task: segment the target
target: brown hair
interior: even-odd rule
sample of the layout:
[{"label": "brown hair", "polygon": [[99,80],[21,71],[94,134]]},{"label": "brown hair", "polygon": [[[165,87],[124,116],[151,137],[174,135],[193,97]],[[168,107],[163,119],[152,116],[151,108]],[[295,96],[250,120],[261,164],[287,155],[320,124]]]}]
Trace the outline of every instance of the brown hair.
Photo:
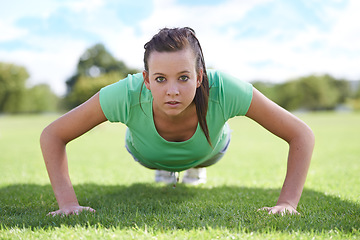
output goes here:
[{"label": "brown hair", "polygon": [[209,83],[206,70],[202,49],[193,29],[186,27],[182,28],[171,28],[173,29],[165,28],[161,29],[151,40],[144,45],[145,50],[144,57],[144,63],[145,71],[149,72],[148,65],[148,60],[150,55],[152,51],[163,52],[173,52],[185,49],[186,47],[190,47],[193,51],[195,55],[196,59],[196,68],[198,75],[202,69],[203,70],[202,81],[201,85],[196,89],[196,93],[194,99],[198,120],[201,128],[204,133],[208,143],[212,146],[208,128],[206,118],[208,108],[209,88]]}]

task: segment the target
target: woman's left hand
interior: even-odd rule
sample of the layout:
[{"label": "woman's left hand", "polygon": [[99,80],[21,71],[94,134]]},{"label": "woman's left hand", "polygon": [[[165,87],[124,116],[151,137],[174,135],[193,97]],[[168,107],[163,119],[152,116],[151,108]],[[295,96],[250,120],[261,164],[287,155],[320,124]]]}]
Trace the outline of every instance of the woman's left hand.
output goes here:
[{"label": "woman's left hand", "polygon": [[273,207],[264,207],[258,210],[265,210],[270,214],[281,214],[283,216],[285,214],[291,214],[289,215],[295,214],[299,215],[300,213],[296,211],[296,209],[290,205],[288,204],[280,204],[282,205],[277,205]]}]

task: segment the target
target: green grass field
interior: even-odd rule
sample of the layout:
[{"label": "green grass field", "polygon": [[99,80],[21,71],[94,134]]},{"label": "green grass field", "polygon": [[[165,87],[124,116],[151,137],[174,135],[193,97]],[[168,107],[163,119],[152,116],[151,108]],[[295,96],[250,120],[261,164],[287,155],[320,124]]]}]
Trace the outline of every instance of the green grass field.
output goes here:
[{"label": "green grass field", "polygon": [[316,140],[316,145],[305,188],[298,208],[300,216],[288,216],[270,215],[257,209],[275,204],[284,178],[286,168],[287,144],[278,139],[256,124],[245,118],[237,118],[230,121],[230,125],[233,130],[232,141],[226,156],[217,164],[208,169],[208,184],[194,187],[180,184],[175,188],[153,182],[154,172],[146,169],[134,162],[124,147],[124,137],[125,127],[120,124],[103,124],[68,145],[68,153],[71,176],[80,204],[90,206],[98,210],[95,214],[83,213],[78,216],[60,217],[50,217],[45,215],[50,211],[58,209],[48,178],[39,147],[39,136],[43,128],[58,116],[54,115],[32,116],[0,116],[0,239],[263,239],[360,239],[360,114],[340,113],[312,113],[298,115],[314,129]]}]

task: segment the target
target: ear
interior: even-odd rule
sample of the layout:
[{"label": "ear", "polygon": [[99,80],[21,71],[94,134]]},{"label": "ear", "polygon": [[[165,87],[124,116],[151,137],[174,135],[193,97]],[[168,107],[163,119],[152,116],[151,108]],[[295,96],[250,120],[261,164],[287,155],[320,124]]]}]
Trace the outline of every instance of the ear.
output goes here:
[{"label": "ear", "polygon": [[201,86],[203,79],[203,69],[200,69],[197,76],[197,88]]},{"label": "ear", "polygon": [[146,70],[145,70],[144,69],[143,74],[144,83],[147,89],[150,90],[149,74]]}]

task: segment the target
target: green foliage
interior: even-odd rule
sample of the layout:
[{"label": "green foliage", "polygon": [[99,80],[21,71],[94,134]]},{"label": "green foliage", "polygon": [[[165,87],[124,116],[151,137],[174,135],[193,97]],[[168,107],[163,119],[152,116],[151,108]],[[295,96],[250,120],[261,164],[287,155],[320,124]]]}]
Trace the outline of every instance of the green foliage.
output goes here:
[{"label": "green foliage", "polygon": [[116,60],[105,48],[102,44],[96,44],[96,45],[86,50],[80,58],[77,68],[78,72],[81,76],[87,76],[96,77],[104,73],[117,72],[123,72],[128,70],[124,62]]},{"label": "green foliage", "polygon": [[8,63],[0,63],[0,112],[7,113],[17,113],[21,107],[23,101],[24,93],[26,89],[25,87],[25,83],[29,76],[27,70],[23,67]]},{"label": "green foliage", "polygon": [[30,88],[26,88],[26,82],[29,76],[27,70],[23,67],[12,64],[0,62],[0,113],[29,113],[52,112],[57,111],[58,98],[51,90],[47,84],[40,84]]},{"label": "green foliage", "polygon": [[335,79],[328,75],[324,75],[322,76],[312,76],[304,77],[299,79],[299,87],[298,91],[300,92],[302,100],[302,107],[312,110],[329,110],[333,109],[338,105],[340,98],[340,92],[337,87],[335,83]]},{"label": "green foliage", "polygon": [[358,88],[354,91],[352,96],[348,101],[355,111],[360,111],[360,84],[358,84]]},{"label": "green foliage", "polygon": [[85,51],[80,58],[77,67],[77,71],[71,78],[66,81],[67,87],[67,94],[65,100],[65,104],[67,108],[73,108],[85,101],[103,87],[120,79],[125,77],[129,74],[136,73],[137,70],[128,68],[125,63],[114,58],[105,48],[102,44],[97,44]]},{"label": "green foliage", "polygon": [[269,98],[271,99],[275,99],[277,94],[276,87],[275,89],[276,85],[273,83],[257,81],[252,83],[254,88],[255,87],[258,90],[263,94]]},{"label": "green foliage", "polygon": [[[351,97],[352,93],[349,81],[348,81],[344,79],[337,79],[333,78],[330,76],[332,79],[332,81],[338,91],[340,96],[338,102],[339,103],[341,104],[346,102],[349,97]],[[328,74],[327,76],[329,76]]]},{"label": "green foliage", "polygon": [[136,163],[121,145],[126,129],[125,125],[105,123],[67,145],[71,178],[80,203],[84,205],[89,205],[97,210],[95,214],[83,213],[78,216],[60,217],[45,216],[48,212],[57,209],[57,204],[41,156],[38,140],[41,130],[59,116],[0,116],[0,146],[1,152],[0,167],[0,239],[202,239],[360,239],[360,196],[357,187],[360,183],[358,176],[360,165],[358,158],[360,152],[357,139],[360,133],[360,114],[311,113],[299,116],[311,126],[316,135],[317,143],[303,194],[298,208],[300,216],[275,216],[256,209],[276,203],[286,171],[287,144],[278,139],[255,123],[245,118],[238,117],[231,120],[230,125],[233,131],[231,144],[224,158],[218,163],[208,169],[208,183],[201,186],[187,186],[180,183],[175,189],[169,186],[153,183],[154,172],[143,167]]},{"label": "green foliage", "polygon": [[280,84],[269,86],[269,89],[266,89],[264,84],[256,83],[255,87],[259,86],[269,98],[273,100],[281,106],[288,110],[296,110],[300,109],[313,110],[333,110],[340,104],[344,103],[350,95],[350,91],[348,82],[344,80],[338,80],[329,75],[309,75],[311,76],[302,77]]},{"label": "green foliage", "polygon": [[101,75],[95,78],[83,76],[78,78],[76,83],[73,87],[71,92],[69,92],[65,99],[65,103],[67,108],[73,108],[84,102],[100,90],[101,88],[113,83],[125,77],[125,75],[123,75],[119,72],[112,72],[110,73]]},{"label": "green foliage", "polygon": [[26,113],[33,113],[52,112],[56,112],[58,108],[58,105],[59,99],[51,90],[48,84],[38,84],[26,90],[24,99],[26,100],[23,103],[21,108],[21,112]]},{"label": "green foliage", "polygon": [[354,95],[355,98],[360,98],[360,85],[359,83],[358,88]]}]

